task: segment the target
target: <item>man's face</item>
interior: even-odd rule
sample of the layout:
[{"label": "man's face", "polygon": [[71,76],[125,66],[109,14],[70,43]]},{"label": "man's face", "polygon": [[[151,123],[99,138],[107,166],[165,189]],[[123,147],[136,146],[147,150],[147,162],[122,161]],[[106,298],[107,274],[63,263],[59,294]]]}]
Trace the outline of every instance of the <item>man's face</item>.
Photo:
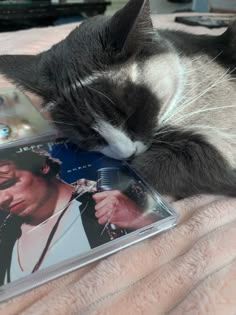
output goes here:
[{"label": "man's face", "polygon": [[42,205],[44,205],[50,194],[50,191],[48,183],[46,179],[40,176],[37,176],[28,171],[18,169],[13,163],[9,162],[8,164],[4,164],[0,165],[0,209],[4,211],[16,214],[20,216],[32,216],[39,210]]}]

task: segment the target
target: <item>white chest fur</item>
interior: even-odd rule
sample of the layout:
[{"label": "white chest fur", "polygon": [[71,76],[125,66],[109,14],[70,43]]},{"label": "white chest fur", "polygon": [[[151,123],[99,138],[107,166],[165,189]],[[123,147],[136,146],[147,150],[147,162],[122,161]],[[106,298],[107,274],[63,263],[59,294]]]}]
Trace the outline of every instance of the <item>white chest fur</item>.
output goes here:
[{"label": "white chest fur", "polygon": [[161,124],[175,126],[187,130],[191,130],[204,135],[209,142],[216,147],[234,168],[236,167],[236,85],[235,80],[230,73],[233,69],[225,69],[213,60],[205,56],[200,56],[193,60],[182,58],[180,62],[182,63],[182,71],[179,72],[179,86],[174,99],[174,103],[162,107],[166,108],[161,117]]}]

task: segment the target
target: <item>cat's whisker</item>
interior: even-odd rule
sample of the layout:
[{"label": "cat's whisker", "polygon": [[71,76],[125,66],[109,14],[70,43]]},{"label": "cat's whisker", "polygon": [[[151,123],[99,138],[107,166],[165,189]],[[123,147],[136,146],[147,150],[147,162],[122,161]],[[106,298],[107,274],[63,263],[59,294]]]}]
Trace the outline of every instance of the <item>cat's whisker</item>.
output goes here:
[{"label": "cat's whisker", "polygon": [[[229,68],[212,84],[202,92],[195,96],[192,100],[188,102],[184,102],[180,107],[178,107],[176,111],[164,121],[162,121],[162,124],[166,123],[172,118],[178,114],[184,109],[198,100],[202,97],[213,88],[220,84],[221,84],[223,78],[232,72],[229,72],[230,68]],[[234,71],[233,69],[232,71]]]},{"label": "cat's whisker", "polygon": [[[82,91],[83,95],[83,101],[86,106],[88,111],[92,114],[96,121],[97,120],[99,119],[99,117],[97,113],[95,113],[94,109],[91,105],[89,101],[90,95],[87,93],[86,92],[89,87],[90,89],[95,91],[95,92],[99,93],[99,91],[93,88],[86,86],[84,86],[81,80],[77,77],[74,83],[70,85],[72,87],[71,92],[73,95],[77,91],[75,87],[78,86],[78,81],[80,85],[80,91]],[[78,119],[74,119],[76,122],[76,120],[79,121],[80,119],[80,113],[78,110],[77,106],[77,102],[75,102],[71,101],[70,103],[72,106],[76,115],[78,115]],[[104,98],[105,97],[107,96],[103,94]],[[102,94],[101,92],[100,94]],[[111,101],[110,99],[109,101]]]},{"label": "cat's whisker", "polygon": [[[217,132],[219,132],[223,134],[224,133],[229,136],[234,135],[234,132],[233,134],[231,128],[225,127],[221,127],[213,125],[209,126],[211,125],[202,125],[204,124],[194,125],[195,124],[191,125],[191,129],[192,128],[194,132],[201,132],[203,130],[213,130]],[[236,133],[235,131],[235,135],[236,137]]]},{"label": "cat's whisker", "polygon": [[[203,69],[214,62],[223,52],[224,51],[220,51],[217,55],[208,61],[209,62],[204,63],[204,65],[199,67],[196,69],[189,70],[184,72],[185,75],[188,74],[194,73],[202,69]],[[204,56],[205,55],[201,55],[195,58],[196,59],[191,59],[191,64],[202,59]],[[179,73],[175,73],[173,74],[168,74],[166,75],[164,74],[165,79],[166,77],[171,78],[177,76],[179,76]],[[181,55],[180,53],[179,56]]]},{"label": "cat's whisker", "polygon": [[167,129],[163,131],[162,132],[163,128],[162,127],[161,131],[159,131],[157,130],[154,134],[154,136],[158,136],[170,133],[175,132],[179,129],[175,128],[173,128],[173,125],[172,128],[172,129],[165,128]]},{"label": "cat's whisker", "polygon": [[[222,50],[221,52],[217,54],[214,58],[210,59],[211,60],[207,62],[202,66],[198,67],[198,68],[186,71],[183,73],[186,75],[197,72],[198,71],[205,68],[206,67],[214,62],[223,52]],[[195,58],[196,59],[191,59],[191,64],[202,59],[205,56],[201,55],[200,56]],[[179,76],[179,73],[175,73],[173,74],[167,74],[166,77],[164,73],[164,77],[166,78],[167,77],[169,78],[177,76]],[[201,82],[200,83],[201,85]]]},{"label": "cat's whisker", "polygon": [[[201,55],[195,58],[191,59],[191,63],[201,60],[203,56]],[[213,58],[214,59],[217,57]],[[210,60],[210,62],[211,62],[211,61]]]},{"label": "cat's whisker", "polygon": [[[220,80],[228,74],[232,73],[228,71],[231,69],[230,68],[226,70],[224,74],[223,72],[223,75],[219,78],[211,85],[201,93],[199,93],[200,96],[203,92],[204,93],[209,90],[217,84],[219,80],[221,82]],[[193,90],[197,87],[201,85],[203,83],[201,82],[200,81],[198,85],[193,87]],[[206,82],[208,82],[210,78],[215,76],[214,75],[214,73],[211,77],[208,77],[206,78]],[[198,96],[199,95],[195,96],[198,97]],[[186,93],[185,95],[187,95]]]},{"label": "cat's whisker", "polygon": [[220,128],[216,126],[215,126],[193,125],[192,128],[195,128],[194,133],[197,133],[202,134],[202,133],[203,130],[212,131],[213,129],[215,136],[216,134],[223,139],[228,139],[230,140],[236,138],[236,132],[233,132],[232,129],[228,128]]},{"label": "cat's whisker", "polygon": [[69,126],[76,126],[76,124],[72,124],[66,123],[62,121],[53,120],[47,119],[48,122],[59,124],[62,124],[66,126],[68,125]]},{"label": "cat's whisker", "polygon": [[201,124],[195,125],[194,124],[190,126],[193,128],[205,129],[209,129],[224,130],[228,130],[231,128],[225,127],[220,127],[205,125],[199,125]]},{"label": "cat's whisker", "polygon": [[[220,137],[227,139],[232,139],[236,138],[236,133],[232,133],[232,129],[231,131],[230,128],[224,127],[226,128],[223,127],[203,125],[197,124],[199,125],[191,125],[192,132],[198,134],[199,132],[200,136],[202,134],[202,130],[214,130],[214,132],[218,133]],[[156,137],[160,136],[160,139],[155,139],[151,146],[153,148],[157,147],[159,143],[160,144],[166,144],[171,146],[176,147],[176,145],[170,142],[161,140],[163,138],[161,137],[169,134],[170,133],[175,132],[177,131],[177,127],[176,129],[170,129],[166,128],[166,130],[162,131],[157,131],[155,134]],[[183,131],[185,130],[189,132],[190,130],[188,126],[184,127],[183,125],[181,128],[182,132]],[[154,144],[157,143],[156,145]]]},{"label": "cat's whisker", "polygon": [[[195,89],[202,85],[203,82],[201,81],[196,85],[192,86],[192,83],[188,84],[189,83],[184,82],[185,89],[189,84],[192,87],[188,92],[183,93],[183,96],[179,98],[174,107],[172,111],[170,111],[170,113],[165,112],[162,117],[159,118],[159,121],[161,125],[164,125],[167,121],[175,116],[175,115],[183,110],[188,107],[189,102],[193,99]],[[207,77],[205,81],[208,83],[210,79],[214,77],[214,73],[213,75]]]},{"label": "cat's whisker", "polygon": [[223,83],[232,81],[236,81],[236,78],[229,78],[224,80],[223,80],[219,83]]},{"label": "cat's whisker", "polygon": [[153,148],[157,148],[159,147],[158,144],[164,144],[174,147],[178,147],[178,144],[171,142],[159,140],[155,140],[151,145],[150,149],[151,147],[151,149]]},{"label": "cat's whisker", "polygon": [[[157,136],[174,132],[178,131],[178,127],[174,128],[174,126],[173,125],[171,130],[169,127],[162,127],[159,131],[158,129],[154,132],[154,136]],[[193,132],[195,127],[201,129],[218,129],[227,130],[230,128],[224,127],[226,128],[220,127],[211,126],[203,125],[199,125],[201,124],[195,125],[194,124],[190,127],[193,128]],[[189,126],[185,127],[186,126],[182,126],[181,129],[182,130],[184,131],[186,128],[186,131],[189,131]]]},{"label": "cat's whisker", "polygon": [[213,107],[200,109],[196,111],[195,111],[183,116],[175,121],[177,123],[182,122],[182,121],[187,119],[188,118],[193,116],[194,115],[201,113],[210,111],[214,111],[221,110],[227,108],[231,108],[236,107],[236,105],[227,105],[223,106]]},{"label": "cat's whisker", "polygon": [[[232,81],[236,80],[236,78],[229,78],[221,80],[220,79],[224,77],[228,74],[230,74],[236,69],[234,69],[228,73],[229,68],[219,79],[197,96],[189,102],[185,102],[184,104],[180,106],[181,110],[179,110],[174,114],[178,114],[181,111],[190,104],[191,104],[202,97],[203,96],[211,89],[225,82]],[[185,106],[186,104],[187,106]],[[207,106],[206,104],[205,106]]]},{"label": "cat's whisker", "polygon": [[102,92],[90,86],[87,86],[87,88],[92,90],[101,95],[111,102],[111,104],[115,105],[115,103],[106,95]]},{"label": "cat's whisker", "polygon": [[[210,59],[211,60],[205,63],[203,63],[205,64],[201,66],[196,69],[190,70],[185,72],[185,74],[188,74],[193,73],[202,69],[203,69],[214,62],[223,52],[224,51],[220,51],[214,58]],[[191,63],[193,63],[197,61],[202,59],[204,56],[203,57],[202,55],[194,59],[191,59]]]},{"label": "cat's whisker", "polygon": [[[179,106],[178,105],[182,100],[199,86],[203,83],[202,82],[198,82],[200,83],[196,86],[196,84],[189,92],[184,94],[182,98],[179,99],[177,104],[176,105],[176,111],[172,112],[172,115],[167,118],[167,119],[163,121],[159,121],[163,124],[167,122],[167,120],[168,120],[173,117],[178,113],[187,107],[188,107],[189,104],[191,104],[198,99],[198,98],[194,98],[193,100],[191,96],[191,102],[188,102],[188,98],[184,103]],[[207,88],[202,94],[200,92],[199,97],[200,98],[201,97],[207,93],[211,88],[224,82],[231,81],[235,80],[235,78],[227,78],[229,79],[218,81],[222,78],[233,73],[236,69],[236,67],[229,71],[230,69],[229,67],[224,74],[212,85]],[[211,77],[207,77],[206,79],[207,83]],[[218,54],[212,61],[217,58],[220,54]],[[185,82],[185,86],[187,85]],[[198,97],[198,96],[199,95],[195,96]]]}]

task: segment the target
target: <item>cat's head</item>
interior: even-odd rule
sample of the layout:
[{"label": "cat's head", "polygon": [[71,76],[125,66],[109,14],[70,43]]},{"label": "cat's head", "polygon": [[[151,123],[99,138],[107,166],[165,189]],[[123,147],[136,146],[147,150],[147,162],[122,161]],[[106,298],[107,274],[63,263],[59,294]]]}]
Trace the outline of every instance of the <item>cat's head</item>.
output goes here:
[{"label": "cat's head", "polygon": [[123,9],[119,11],[112,17],[99,16],[87,20],[70,33],[68,37],[47,51],[35,56],[22,55],[14,56],[0,56],[0,71],[18,85],[39,95],[43,98],[45,107],[51,112],[52,118],[59,129],[81,147],[91,150],[96,150],[114,158],[125,159],[144,152],[151,143],[158,121],[158,114],[163,106],[173,95],[175,88],[175,76],[172,74],[173,82],[168,79],[170,74],[176,70],[177,63],[169,43],[162,39],[153,30],[149,9],[149,1],[141,0],[130,0]]}]

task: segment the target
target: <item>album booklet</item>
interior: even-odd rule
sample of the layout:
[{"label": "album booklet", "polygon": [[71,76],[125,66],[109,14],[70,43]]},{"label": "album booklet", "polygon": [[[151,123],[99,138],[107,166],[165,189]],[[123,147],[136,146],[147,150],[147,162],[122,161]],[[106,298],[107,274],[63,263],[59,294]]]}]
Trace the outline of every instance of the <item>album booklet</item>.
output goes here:
[{"label": "album booklet", "polygon": [[0,147],[0,302],[5,300],[95,261],[174,226],[177,220],[176,213],[157,192],[152,189],[127,163],[108,158],[99,153],[83,151],[65,139],[57,139],[52,134],[50,140],[38,137],[24,143],[16,141],[9,147]]}]

